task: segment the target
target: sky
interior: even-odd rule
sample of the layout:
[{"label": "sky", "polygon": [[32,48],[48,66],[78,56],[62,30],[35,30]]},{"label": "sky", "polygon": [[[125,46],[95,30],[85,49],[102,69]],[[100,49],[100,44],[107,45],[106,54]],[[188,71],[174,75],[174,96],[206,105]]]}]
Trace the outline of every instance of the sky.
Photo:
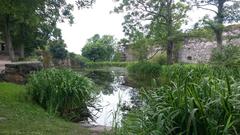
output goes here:
[{"label": "sky", "polygon": [[[123,34],[122,29],[123,15],[115,14],[116,13],[110,14],[116,4],[113,0],[97,0],[96,2],[91,9],[84,9],[78,10],[76,7],[73,13],[74,17],[75,17],[74,21],[75,21],[73,25],[71,26],[67,23],[62,23],[58,24],[58,27],[62,30],[63,40],[64,38],[66,45],[67,43],[67,48],[70,52],[74,52],[78,54],[82,53],[81,52],[81,49],[89,38],[96,34],[105,35],[113,35],[115,38],[120,39],[124,37],[124,32]],[[73,1],[71,0],[66,0],[69,1]]]},{"label": "sky", "polygon": [[[82,49],[86,42],[89,38],[96,34],[105,35],[113,35],[115,38],[120,39],[124,37],[124,35],[122,27],[123,18],[123,14],[118,14],[114,13],[110,14],[110,11],[112,11],[116,5],[117,3],[112,0],[96,0],[96,2],[91,9],[84,9],[78,10],[76,7],[74,11],[73,10],[74,20],[74,24],[70,25],[66,22],[67,23],[59,23],[58,26],[62,31],[63,39],[64,39],[67,46],[68,51],[80,54]],[[189,18],[188,25],[184,27],[190,27],[192,26],[200,19],[206,14],[210,13],[209,12],[204,10],[195,9],[188,13]],[[75,1],[73,0],[67,0],[67,2],[72,3]]]}]

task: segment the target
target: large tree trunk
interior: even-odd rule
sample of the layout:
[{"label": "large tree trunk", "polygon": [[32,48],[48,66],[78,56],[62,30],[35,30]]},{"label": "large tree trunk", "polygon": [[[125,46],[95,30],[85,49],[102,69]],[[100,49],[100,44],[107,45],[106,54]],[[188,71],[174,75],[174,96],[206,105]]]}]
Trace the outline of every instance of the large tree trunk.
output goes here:
[{"label": "large tree trunk", "polygon": [[172,40],[170,40],[168,41],[167,50],[167,64],[169,65],[173,64],[173,51],[174,45]]},{"label": "large tree trunk", "polygon": [[21,26],[20,30],[22,34],[21,33],[21,38],[22,38],[24,42],[20,44],[20,58],[24,58],[25,56],[25,44],[23,43],[26,43],[26,33],[25,29],[26,31],[26,26],[23,24],[21,24]]},{"label": "large tree trunk", "polygon": [[223,39],[222,32],[223,34],[222,30],[219,30],[215,32],[216,36],[216,39],[218,48],[222,50],[223,48]]},{"label": "large tree trunk", "polygon": [[21,44],[20,47],[20,58],[24,58],[25,56],[24,48],[24,44]]},{"label": "large tree trunk", "polygon": [[9,55],[11,61],[14,61],[15,60],[15,56],[13,47],[12,42],[10,31],[10,23],[9,16],[6,16],[5,19],[5,37],[6,39],[5,40],[8,51],[8,55]]},{"label": "large tree trunk", "polygon": [[174,54],[173,50],[174,46],[173,37],[172,39],[173,35],[173,22],[172,13],[173,15],[172,9],[172,5],[174,1],[172,0],[168,0],[167,3],[167,12],[168,16],[166,22],[167,20],[167,40],[168,38],[167,43],[167,64],[169,65],[173,64],[173,52]]},{"label": "large tree trunk", "polygon": [[223,32],[224,24],[223,26],[224,14],[224,5],[226,1],[227,0],[219,0],[218,3],[218,10],[216,18],[217,24],[217,28],[215,28],[216,39],[218,48],[222,50],[223,48]]}]

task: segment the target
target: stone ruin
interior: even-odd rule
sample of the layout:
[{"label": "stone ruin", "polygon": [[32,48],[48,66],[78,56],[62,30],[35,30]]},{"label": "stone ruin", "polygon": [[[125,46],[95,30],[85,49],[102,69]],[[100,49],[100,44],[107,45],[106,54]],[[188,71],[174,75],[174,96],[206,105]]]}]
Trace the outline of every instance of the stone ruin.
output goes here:
[{"label": "stone ruin", "polygon": [[22,84],[26,83],[27,79],[27,76],[32,72],[40,70],[44,67],[43,66],[41,62],[37,62],[38,61],[34,62],[16,62],[8,64],[5,64],[5,70],[2,71],[0,75],[0,80],[3,81],[15,83]]},{"label": "stone ruin", "polygon": [[[178,62],[183,63],[205,63],[209,62],[210,58],[211,58],[212,50],[217,47],[217,44],[215,40],[214,39],[212,40],[201,38],[195,38],[185,37],[185,40],[183,45],[178,52],[177,56]],[[231,45],[240,46],[240,25],[234,25],[226,27],[228,29],[224,31],[223,36],[224,40],[223,41],[223,45]],[[161,48],[157,47],[156,47],[148,50],[148,58],[152,57],[152,55],[158,53],[162,53],[163,51]],[[125,52],[126,60],[127,61],[133,61],[137,60],[133,55],[130,50],[130,49],[127,48]]]}]

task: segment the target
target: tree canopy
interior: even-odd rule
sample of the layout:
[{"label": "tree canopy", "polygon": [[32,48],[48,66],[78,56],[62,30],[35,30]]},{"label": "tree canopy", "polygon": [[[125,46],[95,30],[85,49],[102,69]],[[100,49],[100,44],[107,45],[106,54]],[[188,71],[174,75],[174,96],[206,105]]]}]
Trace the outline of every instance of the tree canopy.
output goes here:
[{"label": "tree canopy", "polygon": [[68,55],[68,51],[65,49],[66,45],[63,40],[57,40],[55,41],[51,41],[49,48],[49,50],[51,53],[53,58],[56,59],[61,59],[61,60],[65,59]]},{"label": "tree canopy", "polygon": [[[72,24],[74,18],[72,14],[72,11],[74,7],[73,4],[66,3],[66,0],[34,0],[36,1],[28,0],[1,0],[0,9],[0,31],[2,31],[5,38],[5,42],[10,56],[11,60],[15,60],[15,55],[14,50],[19,47],[21,51],[21,57],[24,57],[24,50],[31,48],[37,48],[43,46],[48,45],[49,41],[61,39],[61,31],[57,27],[57,23],[67,21]],[[80,8],[89,7],[96,0],[76,0],[76,5]]]},{"label": "tree canopy", "polygon": [[82,56],[83,56],[95,62],[96,61],[109,61],[113,58],[114,52],[114,47],[116,43],[114,37],[109,35],[105,35],[101,37],[98,33],[91,38],[89,39],[88,40],[87,44],[83,47],[82,52]]},{"label": "tree canopy", "polygon": [[120,1],[120,5],[113,10],[118,13],[121,12],[125,12],[126,14],[124,18],[125,20],[123,24],[124,32],[131,40],[135,40],[135,35],[140,32],[144,34],[148,38],[155,40],[156,44],[160,44],[165,45],[167,52],[168,65],[173,63],[173,51],[175,47],[176,43],[175,42],[179,37],[181,31],[180,28],[185,21],[186,13],[189,9],[186,3],[181,1],[176,2],[173,0],[127,0],[129,1],[123,0],[117,0]]},{"label": "tree canopy", "polygon": [[223,36],[222,38],[224,28],[224,24],[229,23],[235,23],[240,21],[240,1],[232,0],[197,0],[193,1],[189,0],[187,1],[193,4],[192,5],[197,7],[198,8],[206,10],[215,14],[215,17],[212,19],[208,17],[210,16],[205,16],[203,19],[203,24],[207,26],[212,29],[216,36],[216,40],[219,48],[221,49],[223,46],[222,47],[223,41]]}]

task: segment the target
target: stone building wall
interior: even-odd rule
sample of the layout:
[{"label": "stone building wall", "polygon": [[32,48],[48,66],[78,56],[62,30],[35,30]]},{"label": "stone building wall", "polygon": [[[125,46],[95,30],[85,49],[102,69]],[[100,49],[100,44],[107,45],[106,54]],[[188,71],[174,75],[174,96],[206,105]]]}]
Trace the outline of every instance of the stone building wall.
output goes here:
[{"label": "stone building wall", "polygon": [[[211,41],[204,39],[186,39],[185,43],[181,49],[179,51],[178,57],[178,61],[184,63],[206,63],[210,60],[213,49],[214,49],[218,46],[217,45],[216,41]],[[224,40],[223,43],[225,45],[231,45],[240,46],[240,38],[234,38],[230,40]]]},{"label": "stone building wall", "polygon": [[202,39],[192,39],[190,40],[186,40],[184,45],[179,51],[178,57],[178,61],[184,63],[204,63],[208,62],[211,56],[212,51],[216,46],[217,48],[217,44],[218,43],[209,41]]},{"label": "stone building wall", "polygon": [[[179,50],[178,59],[179,62],[188,63],[205,63],[209,61],[211,57],[212,51],[214,49],[217,47],[217,44],[215,40],[211,41],[206,39],[199,39],[195,38],[189,39],[186,38],[183,47]],[[223,40],[223,45],[231,45],[240,46],[240,25],[230,25],[232,26],[227,26],[223,34],[224,42]]]},{"label": "stone building wall", "polygon": [[[216,48],[217,46],[217,44],[215,40],[204,39],[196,38],[192,38],[186,37],[185,40],[184,44],[180,49],[178,53],[178,62],[185,63],[206,63],[210,60],[212,52],[212,50]],[[227,26],[223,34],[223,38],[226,39],[223,41],[223,45],[231,45],[240,46],[240,24],[236,25]],[[157,53],[157,54],[163,52],[161,48],[159,47],[156,47],[152,48],[148,49],[150,50],[146,50],[148,53],[148,58],[150,58]],[[131,47],[127,48],[126,47],[125,53],[126,57],[126,61],[132,61],[137,60],[136,58],[130,49],[129,48]]]}]

